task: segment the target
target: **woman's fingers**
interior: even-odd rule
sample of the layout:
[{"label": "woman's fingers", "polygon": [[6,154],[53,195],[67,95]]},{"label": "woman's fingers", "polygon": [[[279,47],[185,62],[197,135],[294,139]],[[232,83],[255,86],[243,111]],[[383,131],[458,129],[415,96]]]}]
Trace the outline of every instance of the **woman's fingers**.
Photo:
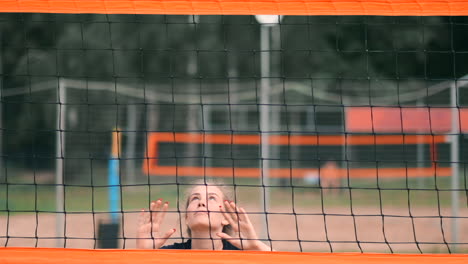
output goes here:
[{"label": "woman's fingers", "polygon": [[242,208],[238,208],[238,212],[239,220],[247,223],[250,224],[250,222],[247,212]]},{"label": "woman's fingers", "polygon": [[[233,212],[234,212],[236,217],[239,218],[240,221],[244,221],[246,217],[242,218],[240,214],[241,214],[241,208],[243,211],[245,213],[245,209],[244,211],[242,208],[237,207],[235,203],[232,201],[228,204],[230,205]],[[244,216],[246,215],[244,213]]]},{"label": "woman's fingers", "polygon": [[229,209],[229,211],[233,217],[233,218],[235,221],[244,222],[244,221],[250,223],[248,216],[245,210],[242,208],[237,207],[235,203],[231,201],[226,203],[226,207],[227,205]]},{"label": "woman's fingers", "polygon": [[224,201],[224,204],[227,212],[231,213],[235,213],[235,208],[233,208],[231,204],[234,202],[230,201],[226,201],[228,200]]},{"label": "woman's fingers", "polygon": [[161,211],[158,215],[156,219],[155,218],[156,223],[158,226],[161,225],[161,224],[165,217],[168,209],[169,203],[170,202],[165,202],[162,207]]},{"label": "woman's fingers", "polygon": [[242,232],[245,233],[246,237],[250,239],[256,240],[258,239],[257,234],[254,227],[251,222],[246,211],[242,208],[238,209],[240,210],[239,215],[243,224]]},{"label": "woman's fingers", "polygon": [[228,211],[232,213],[236,213],[236,204],[232,201],[225,201],[225,204]]},{"label": "woman's fingers", "polygon": [[234,231],[238,232],[238,221],[234,219],[233,218],[231,213],[227,212],[226,211],[222,206],[220,206],[220,210],[225,219],[229,222],[229,226],[230,224],[234,230]]},{"label": "woman's fingers", "polygon": [[176,229],[174,228],[169,230],[163,235],[162,239],[166,240],[173,235],[176,231]]},{"label": "woman's fingers", "polygon": [[163,203],[162,199],[160,199],[151,202],[150,205],[149,210],[142,209],[139,215],[138,220],[139,229],[138,234],[138,238],[148,238],[148,241],[137,241],[137,244],[141,244],[137,248],[143,248],[142,245],[147,248],[145,243],[149,241],[149,248],[153,247],[160,248],[167,240],[170,237],[176,232],[176,229],[171,229],[161,236],[159,233],[159,228],[166,215],[168,209],[169,203],[167,202]]},{"label": "woman's fingers", "polygon": [[156,201],[151,202],[150,208],[152,220],[154,222],[156,220],[160,210],[163,203],[161,198]]},{"label": "woman's fingers", "polygon": [[149,222],[149,215],[143,208],[140,212],[140,213],[138,217],[138,223],[140,226]]},{"label": "woman's fingers", "polygon": [[236,232],[239,232],[256,239],[256,233],[247,213],[245,209],[237,207],[234,202],[225,202],[225,205],[228,209],[229,214],[224,212],[221,206],[221,211],[226,219]]},{"label": "woman's fingers", "polygon": [[152,223],[151,224],[151,229],[154,233],[159,231],[159,227],[164,219],[168,208],[168,202],[163,203],[162,199],[159,199],[156,201],[151,202],[150,207],[150,214],[148,222]]},{"label": "woman's fingers", "polygon": [[138,233],[140,234],[150,232],[151,228],[149,225],[150,221],[150,214],[143,209],[142,209],[138,217]]},{"label": "woman's fingers", "polygon": [[226,210],[230,215],[234,221],[238,221],[238,217],[236,209],[235,203],[231,201],[224,201],[224,203]]},{"label": "woman's fingers", "polygon": [[168,238],[169,238],[176,232],[176,228],[168,230],[161,238],[160,238],[156,241],[155,242],[155,248],[159,248],[163,246],[166,242]]},{"label": "woman's fingers", "polygon": [[226,211],[221,207],[220,209],[226,219],[232,227],[235,232],[237,232],[238,237],[233,237],[225,233],[217,233],[216,235],[225,240],[226,240],[234,246],[240,249],[247,250],[264,250],[263,248],[265,245],[259,241],[254,227],[251,222],[247,213],[244,208],[237,207],[234,202],[225,201]]},{"label": "woman's fingers", "polygon": [[233,228],[235,232],[244,233],[244,232],[251,233],[250,229],[254,227],[252,225],[245,210],[242,208],[237,207],[235,203],[231,201],[225,201],[226,212],[224,211],[222,207],[220,207],[221,211],[226,219],[232,227]]},{"label": "woman's fingers", "polygon": [[227,241],[234,246],[240,249],[243,249],[243,246],[241,240],[238,238],[234,238],[229,235],[228,234],[219,232],[215,234],[222,239],[226,240]]}]

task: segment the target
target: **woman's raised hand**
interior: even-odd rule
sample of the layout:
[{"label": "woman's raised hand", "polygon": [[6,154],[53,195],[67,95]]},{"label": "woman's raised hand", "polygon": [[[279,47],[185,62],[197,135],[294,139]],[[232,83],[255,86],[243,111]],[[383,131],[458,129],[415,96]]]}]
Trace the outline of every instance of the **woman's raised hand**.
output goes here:
[{"label": "woman's raised hand", "polygon": [[170,237],[175,233],[176,229],[171,229],[163,234],[160,233],[160,228],[161,224],[165,217],[166,213],[168,209],[168,202],[163,202],[161,198],[156,201],[151,202],[149,211],[142,210],[139,216],[138,222],[137,239],[137,248],[142,249],[157,249],[163,246],[166,241]]},{"label": "woman's raised hand", "polygon": [[226,240],[234,246],[242,250],[270,251],[271,251],[271,248],[260,241],[257,236],[256,232],[245,210],[242,208],[237,207],[235,203],[231,201],[224,201],[225,209],[220,205],[220,209],[223,215],[232,227],[233,231],[236,232],[236,236],[233,237],[228,234],[224,233],[217,233],[218,236]]}]

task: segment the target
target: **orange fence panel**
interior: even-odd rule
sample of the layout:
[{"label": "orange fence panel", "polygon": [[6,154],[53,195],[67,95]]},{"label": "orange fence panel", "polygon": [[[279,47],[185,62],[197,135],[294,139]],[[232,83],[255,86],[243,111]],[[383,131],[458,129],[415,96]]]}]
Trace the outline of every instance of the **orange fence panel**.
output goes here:
[{"label": "orange fence panel", "polygon": [[[209,167],[161,166],[158,161],[160,143],[219,144],[259,145],[261,142],[261,135],[239,135],[188,133],[153,132],[149,134],[148,138],[147,155],[148,153],[147,161],[143,163],[143,172],[153,175],[159,175],[196,176],[207,175],[219,177],[262,177],[262,169],[256,168],[243,168],[231,167],[227,168]],[[428,144],[433,147],[436,144],[447,142],[446,136],[442,135],[426,135],[422,136],[414,135],[325,135],[321,136],[311,135],[273,135],[268,137],[271,145],[319,145],[323,146],[344,145],[372,145],[376,144],[387,145],[414,144]],[[348,177],[359,178],[396,177],[394,178],[409,177],[418,177],[451,176],[451,168],[433,166],[428,168],[340,168],[336,170],[337,177],[344,178]],[[271,178],[303,178],[309,175],[318,175],[321,170],[312,168],[272,168],[269,170]]]}]

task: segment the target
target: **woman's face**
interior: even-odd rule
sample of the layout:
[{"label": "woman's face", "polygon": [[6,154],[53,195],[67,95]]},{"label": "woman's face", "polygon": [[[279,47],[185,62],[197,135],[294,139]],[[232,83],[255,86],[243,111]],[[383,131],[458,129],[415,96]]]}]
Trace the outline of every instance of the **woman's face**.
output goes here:
[{"label": "woman's face", "polygon": [[224,225],[229,224],[224,218],[220,211],[220,206],[223,206],[223,200],[224,196],[221,190],[215,186],[198,186],[193,188],[188,198],[188,203],[186,217],[186,222],[192,233],[195,231],[202,231],[221,232]]}]

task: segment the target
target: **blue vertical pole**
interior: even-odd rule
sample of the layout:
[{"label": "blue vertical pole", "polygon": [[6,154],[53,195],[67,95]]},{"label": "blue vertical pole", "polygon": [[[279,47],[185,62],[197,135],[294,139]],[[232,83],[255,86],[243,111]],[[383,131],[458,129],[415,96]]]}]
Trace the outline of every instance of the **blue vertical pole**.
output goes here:
[{"label": "blue vertical pole", "polygon": [[108,184],[109,188],[108,192],[109,206],[109,210],[111,217],[111,223],[119,223],[119,217],[120,209],[119,211],[120,197],[120,189],[119,166],[119,160],[120,138],[117,129],[112,132],[112,145],[111,156],[109,160],[108,167]]},{"label": "blue vertical pole", "polygon": [[120,182],[118,169],[119,165],[119,160],[115,157],[111,157],[108,164],[109,168],[108,173],[108,183],[109,189],[108,193],[109,205],[109,211],[111,215],[111,219],[112,223],[118,223],[119,217],[119,211],[120,192],[119,190]]}]

